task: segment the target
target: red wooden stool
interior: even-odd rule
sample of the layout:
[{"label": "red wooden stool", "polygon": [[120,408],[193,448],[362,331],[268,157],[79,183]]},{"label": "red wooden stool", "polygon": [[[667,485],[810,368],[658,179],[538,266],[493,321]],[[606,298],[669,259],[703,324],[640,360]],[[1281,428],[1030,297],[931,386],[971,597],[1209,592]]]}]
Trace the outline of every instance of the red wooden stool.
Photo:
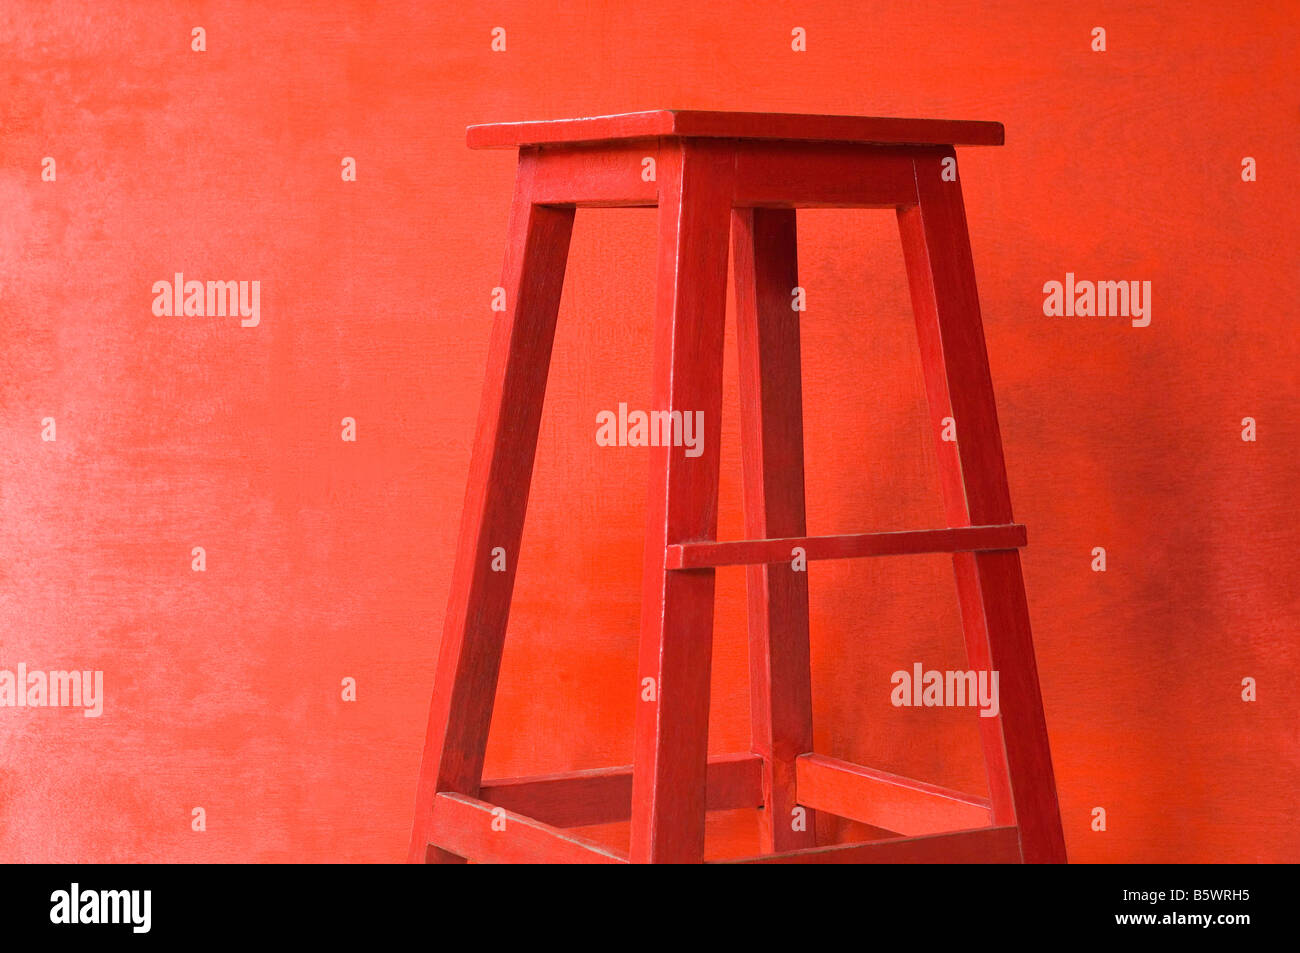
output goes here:
[{"label": "red wooden stool", "polygon": [[[1004,131],[998,123],[662,110],[596,118],[470,126],[469,147],[520,149],[504,274],[506,309],[495,322],[420,776],[410,861],[699,862],[703,857],[706,810],[762,807],[764,862],[1064,862],[1065,852],[1019,559],[1025,527],[1014,525],[953,145],[1001,145]],[[572,224],[578,206],[659,206],[659,254],[652,410],[704,413],[703,453],[688,457],[683,446],[652,448],[638,698],[632,767],[485,782],[481,778]],[[798,313],[791,306],[796,279],[796,207],[897,208],[939,458],[948,528],[917,531],[806,537]],[[987,800],[813,753],[807,574],[791,567],[795,546],[809,559],[952,552],[970,667],[1000,672],[1000,717],[980,719],[990,795]],[[709,759],[707,741],[715,566],[747,564],[753,752]],[[724,322],[729,235],[737,284],[746,541],[716,542]],[[863,844],[817,847],[814,817],[819,809],[904,835]],[[630,852],[623,856],[565,829],[631,818]],[[947,418],[955,420],[956,442],[938,439]],[[493,571],[494,548],[506,550],[505,571]]]}]

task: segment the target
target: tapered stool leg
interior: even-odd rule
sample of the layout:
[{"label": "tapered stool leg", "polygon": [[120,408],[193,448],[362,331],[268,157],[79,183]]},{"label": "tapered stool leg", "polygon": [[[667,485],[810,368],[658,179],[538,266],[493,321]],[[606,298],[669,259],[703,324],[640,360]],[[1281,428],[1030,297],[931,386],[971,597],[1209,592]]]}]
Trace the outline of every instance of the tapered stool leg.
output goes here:
[{"label": "tapered stool leg", "polygon": [[[951,526],[1011,523],[1011,505],[959,181],[944,181],[944,160],[953,158],[952,150],[935,150],[915,158],[917,202],[898,211],[927,388],[932,426],[938,436],[951,416],[957,440],[937,442],[947,518]],[[1012,814],[1019,827],[1024,862],[1065,862],[1065,849],[1018,551],[955,553],[954,562],[970,664],[1000,672],[1000,716],[980,719],[994,824],[1010,823]]]},{"label": "tapered stool leg", "polygon": [[[793,306],[797,275],[796,222],[794,209],[742,208],[733,212],[733,257],[736,288],[745,528],[748,539],[800,537],[806,534],[799,317]],[[763,758],[762,848],[768,853],[816,846],[814,812],[797,806],[795,758],[813,749],[808,587],[806,564],[795,570],[793,552],[789,561],[747,567],[752,750]]]},{"label": "tapered stool leg", "polygon": [[[474,796],[478,794],[521,538],[563,278],[575,210],[532,204],[533,157],[525,150],[521,154],[510,218],[503,284],[507,309],[498,313],[493,330],[445,625],[442,634],[417,795],[416,816],[408,857],[409,861],[456,862],[462,859],[427,843],[436,792],[447,791]],[[505,571],[493,571],[493,550],[499,547],[505,552]]]},{"label": "tapered stool leg", "polygon": [[698,412],[704,424],[698,447],[662,446],[652,448],[635,729],[630,855],[631,862],[699,863],[704,855],[705,786],[715,570],[668,571],[665,567],[666,546],[684,540],[716,538],[722,374],[729,220],[733,190],[734,154],[724,143],[676,142],[660,149],[658,165],[660,227],[652,411],[669,411],[694,424]]}]

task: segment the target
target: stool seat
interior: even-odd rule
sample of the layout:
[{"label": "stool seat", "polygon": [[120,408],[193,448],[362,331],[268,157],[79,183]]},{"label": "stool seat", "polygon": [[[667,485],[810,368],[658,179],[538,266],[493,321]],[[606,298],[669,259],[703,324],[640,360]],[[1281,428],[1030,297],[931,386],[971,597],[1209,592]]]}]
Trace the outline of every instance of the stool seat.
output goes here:
[{"label": "stool seat", "polygon": [[467,144],[471,149],[516,148],[523,146],[623,140],[660,137],[753,139],[848,142],[893,145],[1003,145],[1005,128],[998,122],[801,114],[659,109],[595,117],[470,125],[467,130]]}]

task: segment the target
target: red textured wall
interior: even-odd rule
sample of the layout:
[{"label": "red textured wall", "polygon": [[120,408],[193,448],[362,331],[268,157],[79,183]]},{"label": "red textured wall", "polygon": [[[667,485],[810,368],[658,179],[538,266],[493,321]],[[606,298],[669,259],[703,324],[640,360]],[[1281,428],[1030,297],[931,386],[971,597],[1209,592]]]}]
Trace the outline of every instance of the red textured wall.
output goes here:
[{"label": "red textured wall", "polygon": [[[0,20],[0,669],[103,669],[105,713],[0,707],[0,861],[392,861],[403,857],[504,240],[514,157],[464,148],[466,124],[678,107],[1002,120],[1008,144],[959,155],[1016,516],[1029,527],[1026,580],[1069,854],[1074,861],[1300,860],[1297,802],[1297,374],[1296,5],[1006,4],[664,2],[649,4],[4,3]],[[649,402],[654,212],[599,209],[578,214],[487,769],[502,776],[627,763],[634,712],[646,450],[595,445],[596,412]],[[941,526],[942,512],[896,225],[888,212],[800,212],[810,533]],[[941,556],[815,564],[810,571],[817,750],[979,793],[985,786],[972,711],[891,707],[889,673],[904,667],[965,668],[949,564]],[[711,748],[720,753],[748,747],[743,571],[719,571]],[[1078,277],[1152,282],[1152,323],[1043,315],[1043,282]],[[262,320],[154,315],[152,284],[179,272],[201,280],[260,280]],[[721,535],[741,537],[734,339],[728,341]],[[711,827],[710,852],[739,853],[755,842],[752,818],[721,815]],[[1256,157],[1259,181],[1242,182],[1242,157]],[[1107,572],[1091,571],[1093,547],[1107,548]],[[356,157],[357,181],[342,181],[341,157]],[[794,26],[807,29],[807,52],[790,50]],[[1107,52],[1090,50],[1094,26],[1107,29]],[[341,418],[357,420],[356,443],[341,440]],[[342,678],[357,679],[357,702],[341,700]],[[1093,807],[1108,811],[1106,832],[1090,830]],[[192,571],[192,547],[206,548],[207,572]],[[1258,701],[1241,700],[1244,677],[1258,680]],[[507,30],[506,52],[489,49],[495,26]],[[207,830],[191,830],[192,808],[206,810]]]}]

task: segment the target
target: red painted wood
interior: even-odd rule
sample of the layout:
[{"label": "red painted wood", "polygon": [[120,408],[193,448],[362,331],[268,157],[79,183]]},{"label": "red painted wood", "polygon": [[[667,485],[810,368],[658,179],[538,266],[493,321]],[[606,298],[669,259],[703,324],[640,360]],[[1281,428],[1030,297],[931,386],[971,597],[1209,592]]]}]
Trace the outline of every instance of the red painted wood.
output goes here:
[{"label": "red painted wood", "polygon": [[[942,180],[943,152],[919,154],[916,159],[917,204],[899,210],[898,214],[914,307],[934,431],[937,439],[945,415],[956,420],[956,444],[937,441],[946,514],[950,524],[1011,522],[1011,507],[993,389],[989,371],[960,183]],[[955,557],[954,563],[968,652],[973,665],[988,664],[1000,672],[1001,716],[981,728],[995,817],[1003,821],[1014,806],[1026,862],[1065,862],[1065,850],[1018,553],[999,552]]]},{"label": "red painted wood", "polygon": [[[495,319],[445,625],[442,635],[420,775],[409,860],[456,861],[447,851],[427,849],[434,795],[441,790],[475,795],[479,787],[515,573],[574,211],[532,204],[533,161],[527,154],[520,159],[510,219],[502,287],[506,290],[506,310]],[[506,572],[491,571],[491,550],[499,546],[506,550]]]},{"label": "red painted wood", "polygon": [[683,543],[668,547],[667,564],[671,569],[688,569],[714,566],[765,563],[792,563],[794,547],[804,548],[807,560],[817,560],[957,552],[1009,550],[1024,546],[1026,541],[1025,527],[1018,523],[996,526],[968,526],[931,530],[839,535],[832,536]]},{"label": "red painted wood", "polygon": [[[942,433],[944,417],[957,418],[949,394],[948,376],[943,359],[943,343],[936,311],[935,289],[919,204],[899,209],[899,222],[916,321],[933,433]],[[954,571],[969,665],[977,669],[991,669],[983,607],[976,577],[974,558],[970,553],[954,554]],[[1013,824],[1015,815],[1006,760],[1001,717],[978,719],[995,824]],[[936,440],[942,498],[948,523],[955,526],[973,522],[967,502],[959,447],[970,447],[962,425],[956,443]],[[993,498],[1005,497],[1005,513],[1010,513],[1009,493],[1002,479],[992,490]],[[1003,467],[999,433],[995,468]],[[978,313],[978,300],[973,295],[973,264],[970,279],[973,307]],[[981,353],[984,349],[982,326],[979,331]],[[959,182],[944,183],[940,184],[959,189]],[[986,354],[976,359],[987,365]],[[964,210],[960,227],[965,228]],[[933,190],[932,182],[927,188],[927,195]]]},{"label": "red painted wood", "polygon": [[752,140],[742,143],[736,158],[736,205],[781,208],[853,208],[870,207],[891,208],[914,201],[915,191],[913,159],[916,149],[851,143],[775,141]]},{"label": "red painted wood", "polygon": [[822,863],[851,864],[922,864],[952,863],[971,864],[998,863],[1019,863],[1021,858],[1017,829],[1013,827],[995,827],[963,832],[936,834],[922,837],[893,839],[857,844],[822,847],[781,854],[714,862],[723,863],[795,864]]},{"label": "red painted wood", "polygon": [[[629,820],[631,813],[633,767],[625,766],[533,777],[484,781],[480,793],[482,800],[560,828],[585,826]],[[754,809],[763,806],[762,759],[753,753],[712,757],[708,761],[706,790],[708,810]]]},{"label": "red painted wood", "polygon": [[[1013,523],[959,185],[941,181],[941,162],[952,149],[861,144],[1002,141],[998,124],[660,112],[555,123],[471,127],[472,144],[569,143],[521,149],[505,276],[508,309],[494,331],[447,620],[440,651],[410,852],[411,860],[614,861],[625,859],[558,828],[631,818],[631,861],[696,862],[703,860],[705,810],[765,804],[764,848],[779,851],[815,844],[815,833],[790,831],[787,818],[796,803],[912,833],[991,820],[997,828],[828,849],[806,846],[760,862],[911,862],[1020,860],[1022,837],[1026,861],[1065,860],[1017,547],[1025,544],[1025,528]],[[491,830],[493,804],[480,799],[481,773],[575,205],[645,205],[657,202],[660,224],[653,409],[705,414],[703,454],[688,458],[682,447],[652,450],[639,676],[653,681],[654,700],[638,702],[633,767],[490,782],[512,837]],[[798,320],[789,303],[797,278],[794,206],[897,205],[933,422],[956,418],[958,441],[938,444],[949,529],[807,538],[805,533]],[[795,545],[810,559],[952,551],[971,664],[1001,671],[1002,717],[980,720],[990,776],[990,801],[812,754],[806,575],[789,569]],[[706,758],[715,565],[749,564],[754,755]],[[719,543],[716,536],[723,330],[729,225],[735,236],[746,527],[754,539]],[[490,572],[491,550],[507,550],[507,572]],[[640,176],[647,154],[659,163],[654,183]]]},{"label": "red painted wood", "polygon": [[598,863],[626,863],[626,857],[598,843],[476,798],[458,794],[440,793],[435,799],[431,815],[430,834],[433,840],[458,856],[481,863],[536,863],[559,864]]},{"label": "red painted wood", "polygon": [[819,140],[886,144],[1001,145],[1005,141],[1002,124],[990,122],[824,115],[730,112],[662,109],[606,116],[542,121],[481,124],[468,127],[466,140],[470,148],[512,148],[524,145],[598,141],[667,136],[760,139]]},{"label": "red painted wood", "polygon": [[956,422],[956,441],[938,441],[946,515],[951,525],[1012,523],[1003,455],[959,181],[942,182],[941,155],[916,158],[918,204],[899,209],[898,216],[928,393],[931,397],[931,422],[936,439],[943,429],[942,417],[951,416]]},{"label": "red painted wood", "polygon": [[628,143],[582,144],[548,148],[525,147],[535,161],[534,195],[536,203],[571,205],[582,207],[633,207],[658,205],[658,177],[648,180],[644,176],[644,159],[658,159],[659,141],[651,139]]},{"label": "red painted wood", "polygon": [[[916,149],[843,143],[753,140],[737,150],[734,204],[738,207],[798,208],[805,207],[838,208],[882,207],[886,209],[915,202],[913,157]],[[573,205],[577,207],[624,207],[655,206],[658,201],[658,181],[645,178],[645,159],[658,159],[659,139],[642,139],[625,142],[583,143],[523,148],[535,161],[534,194],[537,204]]]},{"label": "red painted wood", "polygon": [[1042,704],[1019,552],[977,553],[975,563],[986,622],[991,667],[1000,673],[999,688],[1004,749],[1016,821],[1020,827],[1025,863],[1063,863],[1067,860],[1046,724]]},{"label": "red painted wood", "polygon": [[[973,553],[954,554],[954,574],[969,668],[975,671],[993,671],[984,608]],[[1004,725],[1000,708],[998,717],[977,717],[991,801],[993,824],[1015,824],[1015,811],[1003,737]]]},{"label": "red painted wood", "polygon": [[[684,141],[661,148],[658,172],[660,188],[657,308],[651,410],[703,411],[704,433],[700,456],[688,457],[683,446],[652,449],[635,734],[631,859],[635,862],[700,862],[703,854],[708,714],[715,571],[667,572],[665,562],[666,547],[682,539],[716,537],[724,320],[734,155],[724,144]],[[656,700],[641,700],[645,678],[654,678]]]},{"label": "red painted wood", "polygon": [[897,833],[910,836],[972,829],[991,825],[991,806],[987,800],[934,785],[817,754],[805,754],[797,759],[798,800],[801,804]]},{"label": "red painted wood", "polygon": [[[795,212],[791,209],[738,209],[732,217],[739,367],[745,532],[752,537],[795,536],[805,533],[804,459],[798,312],[792,311],[792,289],[798,284]],[[805,810],[796,830],[795,757],[812,749],[813,731],[807,571],[794,571],[788,561],[747,569],[752,744],[764,760],[761,840],[767,852],[816,846],[815,817]]]}]

